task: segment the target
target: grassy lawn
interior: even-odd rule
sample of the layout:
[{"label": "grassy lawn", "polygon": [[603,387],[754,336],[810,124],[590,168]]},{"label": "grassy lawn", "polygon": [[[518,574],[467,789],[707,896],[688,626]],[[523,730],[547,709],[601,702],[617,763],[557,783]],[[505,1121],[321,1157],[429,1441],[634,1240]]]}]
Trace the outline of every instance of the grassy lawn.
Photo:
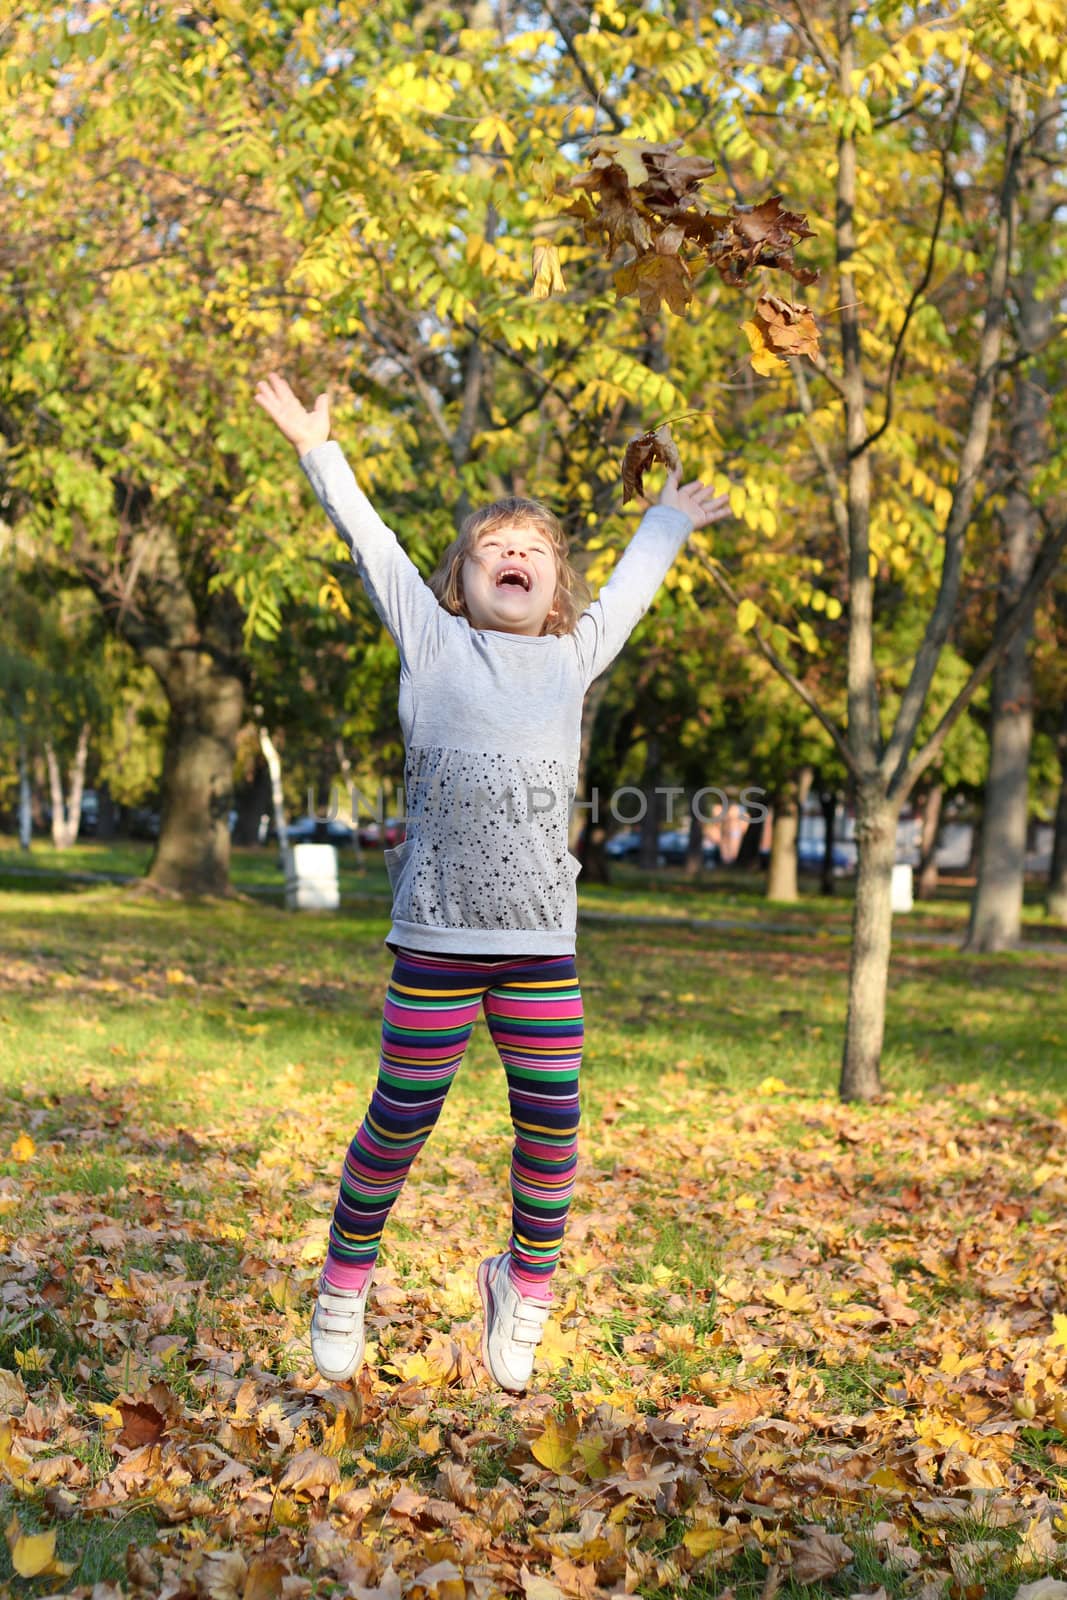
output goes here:
[{"label": "grassy lawn", "polygon": [[[0,992],[0,1232],[0,1475],[4,1525],[52,1532],[70,1574],[11,1579],[12,1593],[88,1592],[97,1580],[207,1594],[289,1594],[575,1597],[784,1594],[1002,1596],[1041,1575],[1067,1576],[1067,1317],[1067,961],[1055,951],[975,960],[949,946],[895,951],[883,1105],[845,1108],[836,1102],[847,946],[836,906],[805,901],[810,938],[768,931],[769,913],[744,886],[667,891],[672,907],[752,924],[739,930],[589,924],[578,947],[588,1026],[579,1186],[554,1311],[529,1394],[517,1400],[491,1388],[478,1362],[477,1262],[506,1241],[508,1125],[502,1071],[480,1026],[438,1126],[393,1214],[372,1300],[368,1362],[354,1385],[330,1389],[312,1371],[305,1326],[342,1155],[371,1089],[385,977],[385,903],[353,898],[337,917],[294,916],[261,899],[184,908],[115,887],[4,880]],[[620,875],[617,889],[584,892],[588,906],[662,911],[665,893]],[[237,884],[267,883],[274,858],[238,855]],[[385,889],[379,864],[344,879],[354,894]],[[0,1582],[13,1571],[0,1543]]]}]

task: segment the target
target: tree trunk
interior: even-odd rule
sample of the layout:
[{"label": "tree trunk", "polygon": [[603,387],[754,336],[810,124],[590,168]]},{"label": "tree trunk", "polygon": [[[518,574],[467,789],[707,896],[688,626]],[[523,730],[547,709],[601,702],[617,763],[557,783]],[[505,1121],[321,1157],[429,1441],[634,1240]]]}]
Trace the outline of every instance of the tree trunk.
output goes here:
[{"label": "tree trunk", "polygon": [[154,887],[182,895],[224,895],[229,891],[230,825],[237,738],[242,721],[244,694],[240,679],[217,668],[207,654],[192,649],[187,652],[168,652],[163,670],[157,669],[170,709],[163,769],[163,804],[160,835],[145,879]]},{"label": "tree trunk", "polygon": [[76,842],[80,829],[82,800],[90,729],[87,721],[80,728],[76,751],[70,768],[68,793],[65,798],[60,765],[51,739],[46,740],[44,746],[49,782],[52,811],[51,829],[54,846],[58,850],[68,849]]},{"label": "tree trunk", "polygon": [[1046,913],[1049,918],[1067,926],[1067,706],[1064,707],[1056,742],[1061,770],[1061,782],[1055,819],[1052,857],[1049,874]]},{"label": "tree trunk", "polygon": [[820,891],[823,896],[833,896],[836,887],[833,856],[838,798],[836,791],[830,790],[822,790],[819,796],[820,805],[824,826],[824,845],[821,869]]},{"label": "tree trunk", "polygon": [[[984,827],[966,948],[980,953],[1016,948],[1021,932],[1029,792],[1028,781],[1033,714],[1030,651],[1034,611],[1031,606],[994,669],[991,696],[990,767],[986,787]],[[1040,533],[1039,516],[1030,492],[1035,470],[1048,455],[1049,376],[1030,360],[1015,368],[1009,450],[1013,473],[1000,514],[1003,537],[1003,564],[998,601],[998,618],[1014,605],[1032,572]],[[1041,289],[1033,269],[1016,277],[1018,356],[1032,358],[1048,343],[1058,298]],[[1035,164],[1025,187],[1023,206],[1026,227],[1032,229],[1046,219],[1048,179],[1045,167]],[[1054,135],[1055,117],[1047,111],[1037,143],[1040,149]]]},{"label": "tree trunk", "polygon": [[744,832],[741,836],[737,852],[733,862],[736,867],[755,871],[760,869],[760,845],[764,824],[764,818],[759,820],[750,820]]},{"label": "tree trunk", "polygon": [[798,899],[798,858],[797,849],[799,820],[812,783],[812,768],[805,766],[789,779],[774,798],[771,853],[766,894],[767,899],[794,902]]},{"label": "tree trunk", "polygon": [[638,864],[643,868],[652,869],[658,865],[659,797],[655,792],[659,782],[661,770],[660,749],[658,736],[648,735],[646,765],[642,785],[646,806],[641,822],[641,841]]},{"label": "tree trunk", "polygon": [[899,803],[886,799],[876,780],[857,786],[856,836],[859,854],[848,984],[848,1002],[840,1087],[842,1100],[869,1100],[881,1094],[880,1063],[884,1033],[891,937],[891,872],[895,861]]},{"label": "tree trunk", "polygon": [[260,744],[269,772],[273,817],[280,859],[284,868],[287,845],[287,827],[282,784],[280,755],[266,727],[261,725],[259,729]]},{"label": "tree trunk", "polygon": [[934,897],[939,877],[936,856],[944,791],[944,783],[936,782],[929,789],[924,799],[921,829],[919,870],[916,885],[916,898],[927,901]]},{"label": "tree trunk", "polygon": [[703,877],[704,863],[704,843],[703,824],[700,817],[695,811],[690,811],[689,833],[684,870],[687,879],[698,881]]},{"label": "tree trunk", "polygon": [[773,796],[772,844],[766,891],[766,897],[771,900],[794,901],[798,900],[797,863],[797,845],[799,810],[795,783],[790,781]]},{"label": "tree trunk", "polygon": [[29,757],[25,736],[20,725],[18,733],[18,774],[19,778],[18,801],[18,835],[20,849],[27,852],[31,849],[32,827],[32,794]]}]

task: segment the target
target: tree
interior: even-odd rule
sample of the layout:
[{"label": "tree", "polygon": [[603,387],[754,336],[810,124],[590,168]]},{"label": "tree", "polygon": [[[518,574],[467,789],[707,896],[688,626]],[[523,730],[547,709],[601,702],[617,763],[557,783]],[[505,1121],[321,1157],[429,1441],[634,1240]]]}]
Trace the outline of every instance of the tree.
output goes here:
[{"label": "tree", "polygon": [[[1047,501],[1063,468],[1051,439],[1049,395],[1063,383],[1047,353],[1056,319],[1064,265],[1054,246],[1054,219],[1060,203],[1051,181],[1061,109],[1054,97],[1035,106],[1028,159],[1023,163],[1011,221],[1022,269],[1010,282],[1012,306],[1011,403],[1006,431],[1006,462],[998,516],[1002,531],[998,619],[1010,614],[1032,571],[1041,533],[1041,506],[1034,489]],[[989,772],[986,784],[977,881],[965,947],[984,952],[1014,948],[1020,940],[1029,799],[1029,761],[1033,727],[1031,652],[1035,596],[999,659],[992,675]]]}]

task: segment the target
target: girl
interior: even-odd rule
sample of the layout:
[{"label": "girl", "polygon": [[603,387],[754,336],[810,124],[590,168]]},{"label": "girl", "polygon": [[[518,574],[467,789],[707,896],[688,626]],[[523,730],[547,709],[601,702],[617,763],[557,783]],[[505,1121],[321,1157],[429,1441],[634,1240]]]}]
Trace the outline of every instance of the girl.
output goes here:
[{"label": "girl", "polygon": [[482,1361],[501,1388],[521,1392],[528,1383],[548,1311],[576,1169],[583,1011],[574,958],[578,861],[568,850],[568,820],[577,778],[582,703],[588,686],[612,661],[649,605],[689,532],[728,515],[727,499],[697,480],[680,488],[675,473],[647,513],[597,601],[587,606],[559,522],[543,504],[513,497],[471,514],[427,584],[363,495],[330,429],[328,395],[320,394],[309,413],[277,372],[257,385],[255,398],[297,450],[300,465],[355,561],[370,599],[401,652],[399,711],[406,751],[407,837],[384,854],[394,895],[388,944],[395,958],[385,1002],[378,1081],[367,1113],[347,1152],[311,1327],[312,1353],[321,1376],[336,1382],[352,1376],[363,1358],[365,1305],[384,1224],[417,1153],[432,1130],[481,1008],[504,1066],[515,1135],[511,1161],[512,1228],[508,1249],[482,1262],[476,1275],[484,1313]]}]

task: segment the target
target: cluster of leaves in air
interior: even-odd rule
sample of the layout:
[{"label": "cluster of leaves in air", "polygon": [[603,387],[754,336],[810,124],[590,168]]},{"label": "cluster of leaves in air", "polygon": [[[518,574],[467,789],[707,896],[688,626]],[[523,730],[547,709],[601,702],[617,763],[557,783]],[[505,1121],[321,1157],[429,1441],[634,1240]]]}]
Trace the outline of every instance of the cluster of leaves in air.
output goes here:
[{"label": "cluster of leaves in air", "polygon": [[[754,205],[731,204],[726,211],[714,210],[698,189],[716,166],[706,157],[679,154],[680,141],[662,144],[634,139],[601,137],[590,144],[589,170],[569,181],[576,196],[562,214],[577,218],[587,243],[605,243],[609,260],[628,246],[635,256],[614,274],[618,296],[637,294],[643,312],[652,315],[664,304],[682,316],[693,298],[696,271],[713,266],[729,287],[742,287],[757,269],[785,270],[801,286],[817,281],[818,270],[796,263],[795,244],[814,235],[803,215],[785,209],[778,194]],[[535,249],[534,295],[541,298],[564,286],[557,255],[550,244]],[[773,318],[757,312],[756,325],[768,327],[768,348],[813,355],[819,339],[813,319],[804,323],[803,350],[794,351],[789,339],[769,337]],[[810,316],[807,307],[772,298],[777,313],[784,307],[795,324]]]},{"label": "cluster of leaves in air", "polygon": [[[780,194],[753,205],[732,204],[726,211],[715,210],[698,190],[715,169],[715,163],[701,156],[679,154],[680,140],[666,144],[603,136],[591,144],[589,170],[570,181],[568,188],[577,194],[563,214],[578,220],[587,243],[605,243],[609,261],[626,248],[634,257],[616,271],[614,281],[619,298],[636,293],[643,313],[653,316],[663,304],[683,316],[692,301],[697,272],[712,266],[729,287],[742,287],[758,269],[784,270],[801,286],[815,282],[818,272],[795,261],[794,246],[814,234],[803,215],[784,209]],[[752,318],[742,324],[751,347],[751,363],[755,371],[766,376],[783,366],[786,357],[818,355],[820,331],[808,306],[766,292],[758,298]],[[678,457],[668,432],[662,428],[644,433],[630,442],[623,461],[624,502],[642,491],[642,473],[655,460],[673,467]],[[533,294],[540,299],[565,286],[556,249],[549,244],[536,246]]]}]

